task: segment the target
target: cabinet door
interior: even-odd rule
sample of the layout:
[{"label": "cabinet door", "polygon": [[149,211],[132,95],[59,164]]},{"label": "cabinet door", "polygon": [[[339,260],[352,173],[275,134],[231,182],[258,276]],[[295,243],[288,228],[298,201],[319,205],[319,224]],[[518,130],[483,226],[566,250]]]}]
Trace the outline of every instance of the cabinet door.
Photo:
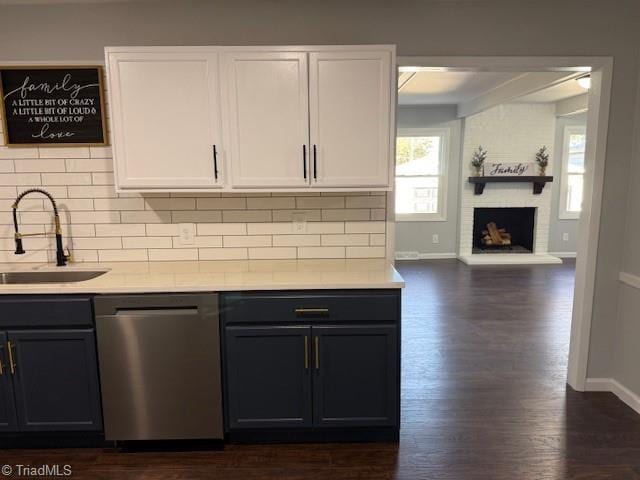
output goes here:
[{"label": "cabinet door", "polygon": [[323,187],[388,187],[393,135],[391,131],[392,121],[392,79],[391,51],[355,51],[351,52],[310,52],[310,130],[312,149],[312,186]]},{"label": "cabinet door", "polygon": [[14,387],[16,395],[19,429],[23,431],[55,431],[72,430],[87,431],[100,430],[102,426],[94,332],[92,328],[84,330],[44,330],[12,331],[8,332],[8,339],[12,344],[15,363]]},{"label": "cabinet door", "polygon": [[309,138],[307,54],[298,52],[233,52],[224,54],[224,70],[223,95],[225,99],[225,126],[228,125],[233,187],[255,188],[262,187],[298,187],[308,185],[308,148]]},{"label": "cabinet door", "polygon": [[398,360],[397,331],[395,326],[324,326],[312,328],[314,347],[313,355],[314,371],[314,425],[321,427],[397,426],[398,421]]},{"label": "cabinet door", "polygon": [[107,52],[116,177],[118,186],[125,189],[178,189],[222,187],[222,149],[220,132],[218,74],[218,57],[217,53],[169,52],[141,52],[135,53]]},{"label": "cabinet door", "polygon": [[231,429],[256,429],[270,427],[308,427],[312,425],[311,397],[310,353],[311,329],[304,326],[282,327],[271,326],[265,327],[232,327],[225,328],[226,344],[226,399],[228,424]]},{"label": "cabinet door", "polygon": [[5,332],[0,332],[0,432],[9,431],[15,431],[17,428],[17,423],[12,382],[11,377],[11,369],[7,347],[7,336]]}]

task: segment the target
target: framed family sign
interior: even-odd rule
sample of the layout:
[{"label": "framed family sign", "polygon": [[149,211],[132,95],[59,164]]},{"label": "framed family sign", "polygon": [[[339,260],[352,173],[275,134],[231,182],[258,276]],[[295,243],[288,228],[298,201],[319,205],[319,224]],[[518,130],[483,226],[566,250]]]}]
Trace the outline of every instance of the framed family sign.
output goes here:
[{"label": "framed family sign", "polygon": [[28,67],[0,67],[0,108],[3,120],[3,131],[5,143],[9,147],[32,146],[60,146],[107,145],[102,67],[97,66],[30,66]]}]

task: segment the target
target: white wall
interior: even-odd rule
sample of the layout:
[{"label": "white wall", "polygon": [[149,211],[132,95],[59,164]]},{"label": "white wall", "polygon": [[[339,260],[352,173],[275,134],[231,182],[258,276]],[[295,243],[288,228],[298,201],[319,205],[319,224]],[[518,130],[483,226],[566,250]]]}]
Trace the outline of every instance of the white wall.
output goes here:
[{"label": "white wall", "polygon": [[[555,150],[555,158],[552,171],[554,178],[552,185],[552,192],[549,237],[549,252],[558,253],[576,253],[577,247],[578,220],[572,219],[559,219],[559,213],[562,167],[562,160],[564,144],[564,131],[566,126],[586,126],[586,113],[563,117],[556,118]],[[565,232],[569,235],[568,241],[564,241],[562,237]]]},{"label": "white wall", "polygon": [[[396,223],[396,252],[416,252],[423,257],[449,255],[455,256],[457,240],[457,229],[459,205],[459,187],[460,157],[462,130],[462,121],[457,118],[456,105],[441,105],[437,106],[400,106],[397,115],[398,130],[405,128],[446,128],[450,129],[449,161],[447,178],[446,221],[424,221],[414,222],[405,221]],[[432,237],[436,233],[439,237],[439,244],[432,243]]]},{"label": "white wall", "polygon": [[[179,2],[167,1],[91,4],[2,6],[0,10],[0,61],[102,60],[104,45],[300,44],[396,43],[399,55],[516,56],[602,55],[614,57],[612,94],[607,143],[607,153],[589,361],[589,377],[611,376],[620,286],[618,276],[621,265],[625,226],[635,215],[635,209],[627,217],[626,210],[634,138],[639,136],[634,129],[635,102],[638,88],[640,30],[637,26],[640,6],[636,0],[605,2],[601,0],[541,0],[537,1],[489,0],[471,2],[414,0],[399,2],[372,0],[301,2],[297,0],[186,0]],[[640,274],[640,255],[635,265]],[[633,235],[636,246],[640,237]]]}]

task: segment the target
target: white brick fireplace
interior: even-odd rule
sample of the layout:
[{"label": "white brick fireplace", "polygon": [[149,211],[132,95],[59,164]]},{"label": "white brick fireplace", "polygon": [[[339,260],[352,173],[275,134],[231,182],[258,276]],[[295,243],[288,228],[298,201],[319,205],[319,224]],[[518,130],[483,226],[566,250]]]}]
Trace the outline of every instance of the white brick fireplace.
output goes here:
[{"label": "white brick fireplace", "polygon": [[[551,208],[551,184],[547,184],[539,195],[533,194],[533,183],[487,183],[483,193],[479,195],[474,194],[474,186],[467,181],[471,173],[468,165],[474,150],[481,145],[489,151],[487,162],[533,162],[536,151],[545,144],[548,148],[553,162],[553,148],[555,125],[555,117],[552,105],[542,104],[508,104],[496,107],[469,117],[465,121],[465,136],[463,150],[463,168],[460,209],[459,242],[458,253],[459,259],[468,264],[513,264],[536,263],[561,263],[561,259],[548,255],[548,248]],[[535,208],[534,236],[533,254],[516,253],[473,253],[473,225],[475,208],[515,208],[527,207]]]}]

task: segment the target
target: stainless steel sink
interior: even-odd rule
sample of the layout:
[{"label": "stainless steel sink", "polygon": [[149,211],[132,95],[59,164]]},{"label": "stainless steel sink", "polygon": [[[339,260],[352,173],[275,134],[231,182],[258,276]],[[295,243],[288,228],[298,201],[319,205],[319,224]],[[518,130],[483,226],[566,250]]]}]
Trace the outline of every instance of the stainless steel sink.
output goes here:
[{"label": "stainless steel sink", "polygon": [[22,271],[0,272],[0,284],[29,284],[52,283],[57,283],[78,282],[92,279],[102,275],[107,272],[106,270],[92,271],[84,270],[86,271]]}]

